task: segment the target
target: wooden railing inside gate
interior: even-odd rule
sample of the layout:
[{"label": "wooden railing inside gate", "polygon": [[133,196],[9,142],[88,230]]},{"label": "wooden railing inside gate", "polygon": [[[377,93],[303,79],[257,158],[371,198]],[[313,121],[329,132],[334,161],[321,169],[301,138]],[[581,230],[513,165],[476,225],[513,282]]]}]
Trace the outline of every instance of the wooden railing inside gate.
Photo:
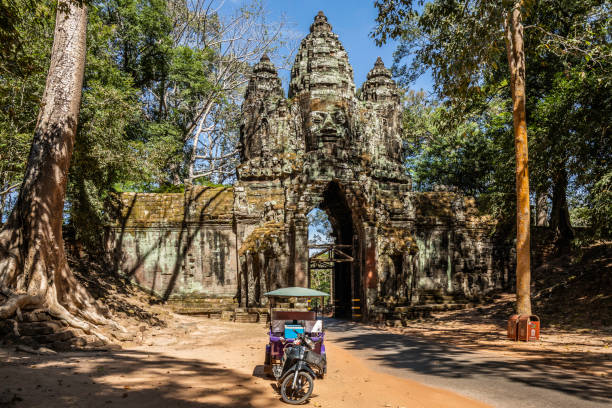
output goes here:
[{"label": "wooden railing inside gate", "polygon": [[332,270],[330,278],[330,296],[329,303],[333,308],[335,304],[334,293],[334,276],[333,272],[334,264],[348,262],[353,262],[354,258],[345,252],[346,249],[352,249],[352,245],[329,243],[331,244],[321,244],[309,245],[309,254],[312,249],[318,250],[311,256],[309,256],[308,267],[308,275],[310,279],[310,271],[315,270]]}]

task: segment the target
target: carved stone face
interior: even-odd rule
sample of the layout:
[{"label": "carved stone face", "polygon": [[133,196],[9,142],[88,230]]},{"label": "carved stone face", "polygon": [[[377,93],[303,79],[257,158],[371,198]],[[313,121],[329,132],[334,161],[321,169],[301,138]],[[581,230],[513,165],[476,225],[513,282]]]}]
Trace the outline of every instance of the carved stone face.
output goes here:
[{"label": "carved stone face", "polygon": [[318,106],[310,112],[309,119],[310,128],[309,128],[311,137],[315,140],[320,140],[324,142],[332,142],[346,137],[348,133],[348,119],[343,106],[331,105],[326,106]]}]

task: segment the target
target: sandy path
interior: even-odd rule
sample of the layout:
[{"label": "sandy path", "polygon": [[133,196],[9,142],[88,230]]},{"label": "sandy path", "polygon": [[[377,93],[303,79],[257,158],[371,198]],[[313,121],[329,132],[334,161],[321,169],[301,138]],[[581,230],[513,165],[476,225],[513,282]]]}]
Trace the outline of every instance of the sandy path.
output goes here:
[{"label": "sandy path", "polygon": [[[266,407],[287,407],[273,388],[274,382],[261,376],[265,345],[267,340],[265,326],[258,324],[235,324],[188,317],[178,317],[170,328],[146,332],[142,343],[128,344],[123,350],[100,353],[66,353],[53,356],[34,356],[7,350],[0,350],[0,406],[31,407]],[[412,381],[373,371],[358,359],[338,345],[328,342],[329,364],[327,377],[323,380],[316,380],[314,394],[307,406],[337,408],[376,407],[453,407],[458,408],[483,407],[487,405],[444,390],[434,388]]]}]

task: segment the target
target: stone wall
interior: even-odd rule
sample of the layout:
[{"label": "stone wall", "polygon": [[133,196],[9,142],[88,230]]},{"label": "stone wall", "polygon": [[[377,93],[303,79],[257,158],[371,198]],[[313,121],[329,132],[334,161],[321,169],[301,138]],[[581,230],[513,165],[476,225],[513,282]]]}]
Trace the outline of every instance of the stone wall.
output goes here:
[{"label": "stone wall", "polygon": [[[245,239],[256,229],[272,229],[277,224],[278,206],[283,204],[283,195],[273,189],[261,190],[239,218],[234,204],[241,192],[235,196],[233,189],[194,187],[183,193],[154,194],[150,193],[124,193],[118,196],[121,204],[121,214],[111,226],[108,243],[109,251],[113,254],[118,270],[143,288],[163,298],[239,298],[241,289],[248,294],[250,285],[251,299],[247,305],[256,305],[255,295],[279,287],[293,284],[290,265],[283,264],[280,257],[261,257],[260,268],[266,263],[272,271],[267,279],[239,282],[240,272],[238,268],[239,248],[245,248]],[[423,293],[432,291],[469,297],[481,296],[492,290],[509,288],[513,281],[512,248],[500,244],[493,234],[495,223],[489,216],[479,214],[473,199],[451,192],[412,193],[408,194],[411,207],[407,219],[402,221],[402,227],[412,231],[410,235],[414,249],[398,256],[391,253],[386,249],[394,238],[381,233],[378,261],[378,298],[394,297],[401,303],[418,303]],[[256,221],[265,217],[269,223],[262,226]],[[289,251],[280,247],[277,251]]]},{"label": "stone wall", "polygon": [[389,234],[380,234],[379,241],[378,273],[379,277],[378,294],[379,303],[408,304],[417,304],[423,301],[423,296],[435,292],[441,295],[460,298],[478,298],[494,290],[508,289],[512,284],[514,269],[513,247],[502,240],[496,233],[497,223],[492,217],[479,211],[474,199],[454,192],[439,191],[437,192],[409,192],[406,197],[407,207],[402,217],[390,222],[410,231],[411,249],[404,253],[389,251],[384,247],[389,241]]},{"label": "stone wall", "polygon": [[109,252],[113,254],[116,266],[121,273],[130,277],[144,289],[166,299],[189,296],[220,297],[234,297],[237,291],[236,266],[237,252],[232,220],[233,192],[231,188],[216,188],[194,187],[183,193],[153,194],[149,193],[124,193],[118,196],[120,204],[120,215],[111,226],[108,242]]},{"label": "stone wall", "polygon": [[492,290],[507,288],[513,260],[510,254],[511,248],[503,244],[495,234],[496,222],[489,215],[480,213],[473,198],[450,192],[429,192],[427,193],[413,193],[415,200],[415,238],[418,248],[416,256],[417,274],[416,286],[424,290],[436,289],[448,294],[460,294],[469,297],[481,296]]}]

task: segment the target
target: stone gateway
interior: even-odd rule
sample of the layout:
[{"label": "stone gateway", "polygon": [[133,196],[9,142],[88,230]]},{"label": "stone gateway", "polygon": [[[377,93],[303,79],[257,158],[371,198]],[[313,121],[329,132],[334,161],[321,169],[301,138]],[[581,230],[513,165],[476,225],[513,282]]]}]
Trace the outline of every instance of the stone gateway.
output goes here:
[{"label": "stone gateway", "polygon": [[400,93],[380,58],[376,60],[360,92],[356,92],[349,57],[323,13],[319,12],[300,46],[291,73],[289,92],[286,98],[275,68],[266,55],[254,67],[243,102],[240,141],[241,159],[234,188],[187,187],[185,193],[165,194],[121,193],[121,214],[111,227],[108,245],[119,270],[148,290],[179,305],[186,312],[223,310],[223,305],[258,308],[267,301],[261,294],[282,286],[309,286],[308,213],[316,207],[326,212],[330,220],[336,245],[351,262],[334,263],[332,293],[336,316],[368,319],[420,303],[434,296],[440,299],[472,297],[511,286],[508,247],[496,245],[492,235],[495,225],[491,217],[479,213],[473,199],[451,191],[414,192],[403,161]]}]

